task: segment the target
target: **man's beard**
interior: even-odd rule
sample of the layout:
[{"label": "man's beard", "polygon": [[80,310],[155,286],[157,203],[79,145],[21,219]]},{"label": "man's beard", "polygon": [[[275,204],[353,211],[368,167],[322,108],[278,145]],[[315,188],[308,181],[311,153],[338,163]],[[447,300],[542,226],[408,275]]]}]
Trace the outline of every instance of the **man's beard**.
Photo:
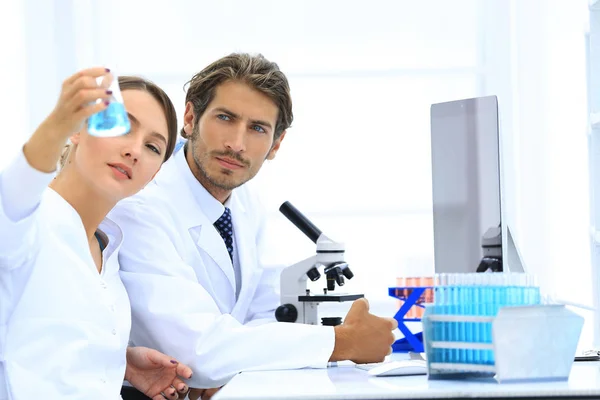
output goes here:
[{"label": "man's beard", "polygon": [[226,157],[238,162],[248,169],[250,168],[250,163],[237,153],[231,150],[227,150],[220,152],[215,151],[208,153],[206,153],[199,157],[195,150],[198,142],[202,141],[199,134],[198,124],[196,124],[193,131],[190,146],[192,152],[192,156],[199,172],[203,176],[204,180],[208,182],[215,187],[222,190],[230,191],[242,185],[252,178],[254,175],[249,176],[248,179],[242,180],[239,182],[232,182],[225,177],[233,175],[233,171],[223,168],[221,169],[220,174],[227,175],[224,177],[219,176],[215,177],[210,175],[208,170],[204,166],[204,162],[202,161],[208,162],[214,157]]}]

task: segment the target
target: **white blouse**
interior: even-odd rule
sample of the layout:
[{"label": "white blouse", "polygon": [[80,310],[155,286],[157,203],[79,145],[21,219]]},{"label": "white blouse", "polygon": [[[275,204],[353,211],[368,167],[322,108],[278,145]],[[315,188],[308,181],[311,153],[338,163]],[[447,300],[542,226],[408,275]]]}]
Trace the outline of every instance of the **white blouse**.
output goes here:
[{"label": "white blouse", "polygon": [[26,400],[35,398],[58,399],[119,399],[126,366],[126,355],[131,323],[129,298],[119,277],[118,250],[122,241],[122,234],[117,225],[107,219],[98,227],[110,239],[104,251],[102,273],[98,272],[90,252],[88,241],[79,215],[61,196],[47,186],[55,174],[40,173],[31,167],[22,153],[10,166],[0,173],[0,399]]}]

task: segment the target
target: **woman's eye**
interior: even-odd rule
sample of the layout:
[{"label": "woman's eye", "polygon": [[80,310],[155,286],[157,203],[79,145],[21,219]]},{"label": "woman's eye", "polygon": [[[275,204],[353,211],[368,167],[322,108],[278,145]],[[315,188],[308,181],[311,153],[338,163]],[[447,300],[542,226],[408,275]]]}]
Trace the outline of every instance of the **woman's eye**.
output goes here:
[{"label": "woman's eye", "polygon": [[160,149],[159,150],[156,146],[149,144],[148,143],[147,148],[148,148],[152,151],[159,155],[161,154]]}]

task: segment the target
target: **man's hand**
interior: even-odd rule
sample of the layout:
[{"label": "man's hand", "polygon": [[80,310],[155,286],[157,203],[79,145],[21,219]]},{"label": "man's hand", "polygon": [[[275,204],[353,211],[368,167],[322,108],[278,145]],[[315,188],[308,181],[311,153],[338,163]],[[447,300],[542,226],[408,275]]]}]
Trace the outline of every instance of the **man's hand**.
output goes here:
[{"label": "man's hand", "polygon": [[394,342],[395,338],[392,331],[396,329],[398,325],[397,321],[392,318],[384,318],[378,317],[369,313],[369,304],[367,300],[363,298],[355,301],[349,311],[343,324],[335,327],[335,345],[330,361],[350,360],[356,363],[367,363],[380,362],[384,360],[386,356],[390,354],[392,350],[391,346]]},{"label": "man's hand", "polygon": [[187,385],[180,377],[188,379],[192,376],[191,368],[179,363],[172,358],[155,350],[143,347],[129,347],[127,350],[127,366],[125,375],[125,379],[137,389],[154,400],[175,399],[179,398],[178,392],[182,394],[182,399],[189,389]]},{"label": "man's hand", "polygon": [[189,400],[209,400],[222,388],[214,388],[210,389],[191,389],[188,396]]}]

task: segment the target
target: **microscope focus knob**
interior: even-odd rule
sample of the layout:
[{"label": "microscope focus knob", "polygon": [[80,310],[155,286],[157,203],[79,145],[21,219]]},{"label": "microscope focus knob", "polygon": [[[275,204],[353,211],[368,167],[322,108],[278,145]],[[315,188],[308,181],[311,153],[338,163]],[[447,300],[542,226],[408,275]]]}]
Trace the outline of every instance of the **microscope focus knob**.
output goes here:
[{"label": "microscope focus knob", "polygon": [[296,322],[298,317],[298,313],[296,307],[292,304],[285,304],[278,307],[275,312],[275,316],[277,321],[282,322]]}]

